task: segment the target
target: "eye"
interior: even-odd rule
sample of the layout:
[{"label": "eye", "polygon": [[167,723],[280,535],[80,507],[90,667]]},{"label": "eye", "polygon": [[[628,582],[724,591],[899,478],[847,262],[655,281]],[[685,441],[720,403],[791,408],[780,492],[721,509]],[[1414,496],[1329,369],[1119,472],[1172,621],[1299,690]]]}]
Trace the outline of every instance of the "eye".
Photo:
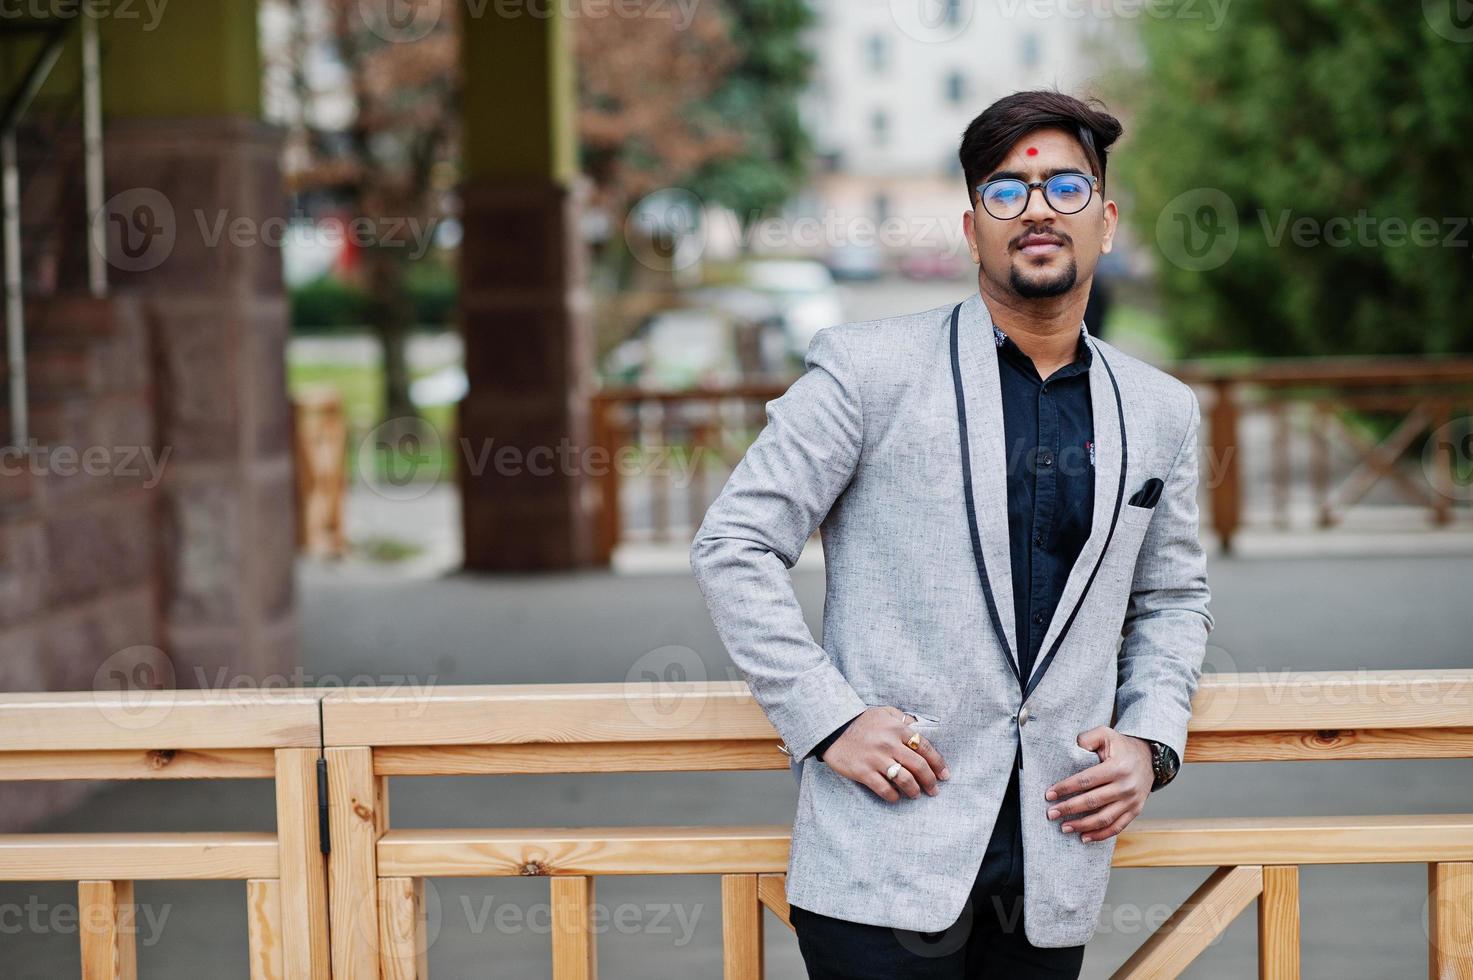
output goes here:
[{"label": "eye", "polygon": [[1025,189],[1016,182],[1009,181],[991,185],[986,192],[986,196],[989,201],[1002,205],[1015,205],[1021,199]]},{"label": "eye", "polygon": [[1071,174],[1064,174],[1057,176],[1049,181],[1049,188],[1052,195],[1059,200],[1066,202],[1076,202],[1086,197],[1089,192],[1089,183],[1087,179],[1079,175]]}]

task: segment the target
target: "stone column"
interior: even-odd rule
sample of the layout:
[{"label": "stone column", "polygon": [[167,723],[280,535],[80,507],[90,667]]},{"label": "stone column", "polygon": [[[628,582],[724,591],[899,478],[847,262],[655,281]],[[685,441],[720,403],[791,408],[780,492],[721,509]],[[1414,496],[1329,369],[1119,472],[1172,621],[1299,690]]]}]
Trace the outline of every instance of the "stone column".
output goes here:
[{"label": "stone column", "polygon": [[595,562],[595,485],[580,465],[590,444],[589,401],[594,381],[584,253],[578,227],[581,194],[575,159],[574,94],[567,22],[558,14],[535,16],[518,4],[499,14],[494,4],[482,17],[463,19],[464,173],[460,325],[464,337],[469,390],[459,409],[458,469],[461,481],[465,565],[470,570],[513,571],[574,568]]},{"label": "stone column", "polygon": [[280,134],[261,122],[255,0],[213,0],[170,7],[157,22],[110,20],[104,24],[108,259],[114,293],[139,297],[150,325],[158,444],[171,455],[158,493],[161,644],[174,663],[179,687],[213,686],[239,676],[258,678],[287,670],[296,660],[294,605],[294,510],[285,365],[288,313],[278,243],[287,205],[278,164]]}]

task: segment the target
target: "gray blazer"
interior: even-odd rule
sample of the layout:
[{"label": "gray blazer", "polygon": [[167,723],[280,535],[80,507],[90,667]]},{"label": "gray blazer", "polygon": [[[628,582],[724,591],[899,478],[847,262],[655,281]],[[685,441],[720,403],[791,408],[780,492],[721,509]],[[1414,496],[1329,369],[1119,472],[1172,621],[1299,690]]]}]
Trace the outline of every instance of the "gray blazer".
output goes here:
[{"label": "gray blazer", "polygon": [[[1031,676],[1026,715],[1015,645],[1003,425],[996,351],[989,311],[976,291],[962,303],[955,332],[951,304],[915,314],[825,328],[810,342],[804,374],[766,407],[767,423],[707,512],[690,548],[690,562],[718,634],[793,758],[800,782],[786,884],[788,900],[802,908],[851,921],[931,932],[946,930],[963,914],[1021,744],[1026,936],[1036,946],[1083,945],[1096,931],[1117,838],[1087,843],[1046,818],[1045,788],[1100,761],[1075,738],[1100,724],[1170,745],[1184,759],[1190,709],[1213,620],[1197,519],[1199,404],[1187,385],[1089,335],[1095,359],[1089,374],[1095,433],[1095,503],[1092,530],[1068,579]],[[874,704],[913,712],[952,770],[937,796],[889,803],[806,753],[842,723]],[[813,641],[788,575],[815,528],[819,529],[827,568],[822,645]],[[1155,508],[1130,505],[1127,498],[1152,476],[1166,481]],[[967,453],[962,455],[961,393]]]}]

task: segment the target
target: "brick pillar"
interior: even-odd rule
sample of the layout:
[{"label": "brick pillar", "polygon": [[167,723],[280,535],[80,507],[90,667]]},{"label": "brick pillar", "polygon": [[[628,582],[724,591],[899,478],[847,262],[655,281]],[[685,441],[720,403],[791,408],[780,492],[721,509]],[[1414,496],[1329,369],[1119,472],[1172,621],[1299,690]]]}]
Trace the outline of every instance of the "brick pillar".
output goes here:
[{"label": "brick pillar", "polygon": [[469,390],[458,416],[465,565],[472,570],[508,571],[574,568],[596,562],[594,485],[580,464],[590,444],[589,399],[593,386],[593,353],[586,295],[584,251],[578,227],[582,187],[575,171],[572,72],[567,25],[561,16],[488,16],[463,22],[465,145],[464,228],[459,319],[464,339]]},{"label": "brick pillar", "polygon": [[[293,485],[289,436],[290,414],[285,382],[285,349],[289,319],[278,248],[259,233],[284,216],[285,202],[278,165],[279,133],[252,119],[227,116],[181,120],[134,118],[111,121],[107,135],[108,216],[121,215],[108,235],[113,290],[140,299],[151,328],[158,443],[171,454],[159,492],[158,564],[163,647],[174,662],[179,687],[212,686],[240,675],[258,678],[285,670],[295,662]],[[152,228],[157,239],[146,246],[141,228]],[[133,244],[125,251],[121,237],[126,226]]]}]

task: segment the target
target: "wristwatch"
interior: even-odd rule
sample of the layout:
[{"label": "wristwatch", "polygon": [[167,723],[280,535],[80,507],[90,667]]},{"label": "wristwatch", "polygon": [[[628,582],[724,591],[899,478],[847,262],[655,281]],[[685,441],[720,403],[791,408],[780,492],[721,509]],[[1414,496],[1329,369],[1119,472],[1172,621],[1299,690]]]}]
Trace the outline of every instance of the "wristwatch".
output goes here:
[{"label": "wristwatch", "polygon": [[1151,789],[1152,793],[1170,783],[1176,776],[1180,767],[1180,761],[1174,749],[1158,741],[1146,739],[1151,748],[1154,781]]}]

